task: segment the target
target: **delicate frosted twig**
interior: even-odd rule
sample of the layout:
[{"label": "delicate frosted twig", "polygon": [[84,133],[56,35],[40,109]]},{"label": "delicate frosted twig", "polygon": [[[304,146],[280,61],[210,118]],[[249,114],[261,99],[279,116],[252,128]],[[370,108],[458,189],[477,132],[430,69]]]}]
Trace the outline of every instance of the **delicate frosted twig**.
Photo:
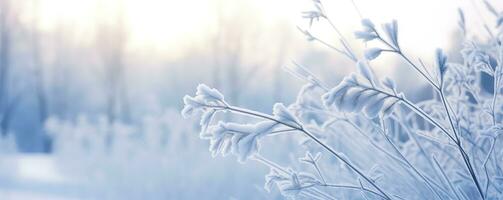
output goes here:
[{"label": "delicate frosted twig", "polygon": [[489,174],[487,168],[487,163],[490,158],[491,155],[494,149],[494,147],[496,143],[497,138],[493,138],[489,151],[489,152],[486,157],[483,163],[484,170],[486,177],[485,194],[486,197],[488,194],[488,190],[490,183],[490,179]]},{"label": "delicate frosted twig", "polygon": [[376,189],[384,196],[387,198],[385,199],[391,199],[386,193],[361,171],[343,157],[341,156],[334,150],[330,147],[325,144],[316,137],[313,134],[306,130],[301,126],[297,126],[293,125],[280,121],[276,119],[271,116],[257,112],[239,108],[231,106],[224,108],[227,109],[227,110],[248,115],[269,120],[279,123],[284,125],[298,130],[302,132],[307,136],[324,148],[324,149],[328,151],[337,158],[343,162],[350,168],[363,178]]},{"label": "delicate frosted twig", "polygon": [[[385,132],[383,130],[379,129],[378,130],[388,143],[392,146],[395,151],[400,157],[417,175],[421,177],[430,190],[434,192],[437,197],[441,198],[440,195],[433,187],[428,179],[415,167],[409,161],[401,152],[396,146],[389,138]],[[439,184],[434,183],[437,185]]]},{"label": "delicate frosted twig", "polygon": [[441,166],[436,159],[434,155],[433,158],[432,156],[434,162],[437,166],[437,168],[441,173],[443,177],[448,184],[451,190],[454,194],[458,200],[461,200],[459,196],[454,188],[453,184],[452,183],[448,177],[445,173]]},{"label": "delicate frosted twig", "polygon": [[[254,154],[253,159],[271,168],[278,170],[286,175],[290,175],[290,172],[286,170],[282,167],[273,162],[272,162],[265,158],[260,155],[255,155]],[[310,195],[314,195],[313,194],[312,192],[314,192],[317,194],[313,196],[320,195],[327,199],[335,199],[333,198],[327,194],[311,186],[303,189],[310,189],[314,191],[309,192],[310,191],[301,190],[303,191]]]}]

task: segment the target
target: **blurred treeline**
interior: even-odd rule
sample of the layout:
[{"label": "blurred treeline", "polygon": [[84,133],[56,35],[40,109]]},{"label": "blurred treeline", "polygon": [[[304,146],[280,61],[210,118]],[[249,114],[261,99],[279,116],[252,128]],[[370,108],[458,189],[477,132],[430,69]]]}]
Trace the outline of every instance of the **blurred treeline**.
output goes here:
[{"label": "blurred treeline", "polygon": [[[293,101],[302,83],[281,70],[293,60],[306,66],[331,86],[337,84],[341,77],[355,69],[350,61],[318,43],[306,41],[304,35],[297,30],[297,25],[309,28],[308,21],[302,20],[300,12],[310,8],[302,7],[297,8],[286,0],[276,2],[247,0],[191,0],[186,2],[157,0],[136,1],[132,0],[32,0],[28,1],[0,0],[0,132],[2,136],[14,136],[19,150],[25,152],[51,152],[52,140],[43,127],[51,117],[66,121],[74,121],[83,116],[92,120],[105,119],[109,124],[120,123],[135,125],[147,114],[159,114],[168,109],[180,109],[183,95],[193,93],[197,83],[205,83],[222,91],[229,102],[269,113],[273,102],[281,101],[287,104]],[[378,74],[395,77],[403,90],[423,86],[410,82],[410,78],[397,75],[409,72],[403,61],[388,55],[384,61],[375,65]],[[365,45],[354,39],[352,32],[359,29],[358,18],[352,28],[343,30],[357,54],[361,55]],[[338,39],[330,27],[313,25],[327,43],[338,45]],[[456,33],[452,40],[459,41],[461,37]],[[151,4],[141,11],[136,7]],[[150,24],[148,30],[138,24]],[[341,23],[346,19],[335,19],[336,24]]]},{"label": "blurred treeline", "polygon": [[[206,8],[211,18],[206,20],[201,31],[193,33],[199,39],[181,38],[169,40],[189,40],[184,43],[151,44],[138,42],[132,23],[128,1],[116,0],[94,0],[87,19],[69,19],[66,15],[52,12],[51,6],[61,6],[60,10],[71,13],[61,4],[66,1],[42,0],[23,1],[11,0],[0,0],[0,131],[2,136],[15,136],[19,150],[26,152],[51,152],[51,137],[44,132],[44,124],[51,118],[73,120],[83,115],[92,119],[105,118],[110,123],[117,122],[135,124],[145,113],[159,113],[168,108],[179,109],[182,95],[191,92],[198,82],[206,82],[226,93],[230,102],[252,106],[257,109],[268,109],[271,102],[288,98],[292,100],[298,85],[293,85],[280,68],[292,58],[302,59],[298,54],[299,44],[304,38],[296,33],[295,25],[283,19],[270,20],[261,17],[250,2],[240,1],[213,0],[211,6]],[[183,24],[184,15],[179,17],[182,22],[175,24],[158,24],[176,30],[178,25]],[[149,4],[155,1],[144,1]]]}]

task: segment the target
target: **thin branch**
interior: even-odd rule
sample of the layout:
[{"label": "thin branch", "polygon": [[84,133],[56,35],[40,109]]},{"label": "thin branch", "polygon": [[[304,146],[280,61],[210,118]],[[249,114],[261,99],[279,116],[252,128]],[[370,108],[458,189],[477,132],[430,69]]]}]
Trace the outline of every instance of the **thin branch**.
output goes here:
[{"label": "thin branch", "polygon": [[315,136],[311,133],[302,127],[300,124],[294,125],[278,120],[273,117],[266,114],[261,113],[254,111],[249,110],[231,106],[227,106],[226,109],[234,112],[265,119],[279,123],[288,127],[296,129],[302,132],[311,139],[317,143],[321,146],[326,150],[330,152],[331,154],[344,163],[351,169],[363,178],[389,200],[392,200],[387,194],[368,177],[360,170],[334,150],[330,147],[321,141]]},{"label": "thin branch", "polygon": [[433,160],[436,165],[437,165],[438,169],[441,173],[444,179],[445,179],[449,186],[451,190],[454,194],[458,200],[461,200],[459,196],[454,188],[453,184],[452,183],[448,177],[445,173],[441,166],[438,162],[434,156],[433,155]]}]

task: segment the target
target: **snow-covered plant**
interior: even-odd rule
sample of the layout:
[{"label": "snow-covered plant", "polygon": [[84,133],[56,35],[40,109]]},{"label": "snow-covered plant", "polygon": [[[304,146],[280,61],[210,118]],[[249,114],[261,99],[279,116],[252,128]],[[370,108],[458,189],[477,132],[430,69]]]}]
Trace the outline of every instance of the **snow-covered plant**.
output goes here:
[{"label": "snow-covered plant", "polygon": [[[239,161],[255,160],[269,167],[271,172],[266,175],[265,188],[269,191],[275,187],[287,198],[302,199],[503,199],[503,148],[499,138],[503,130],[503,110],[501,100],[503,65],[502,25],[503,17],[489,2],[483,1],[496,20],[494,29],[484,24],[490,38],[468,39],[479,35],[471,36],[466,26],[463,11],[459,11],[459,25],[465,39],[464,48],[456,54],[462,55],[462,60],[449,59],[441,48],[433,54],[434,64],[428,68],[422,61],[404,53],[404,47],[400,47],[398,21],[384,24],[380,30],[368,19],[362,19],[363,28],[355,33],[356,38],[377,45],[365,49],[363,58],[358,58],[344,37],[329,19],[321,1],[313,0],[316,10],[303,13],[310,24],[321,19],[326,20],[334,29],[340,38],[341,49],[319,39],[308,30],[299,29],[310,41],[318,41],[354,61],[358,71],[347,76],[336,86],[328,86],[305,67],[297,63],[285,69],[307,83],[300,91],[295,102],[287,106],[279,102],[273,106],[272,115],[228,104],[220,92],[202,84],[197,87],[196,96],[184,96],[185,107],[182,112],[184,117],[201,114],[201,138],[210,141],[210,150],[213,156],[220,154],[224,156],[231,154],[237,156]],[[417,73],[408,75],[412,78],[418,77],[428,83],[427,89],[434,94],[430,99],[414,102],[401,92],[391,78],[377,78],[372,69],[371,60],[378,59],[382,53],[395,54]],[[274,140],[279,135],[288,135],[299,140],[298,147],[306,152],[299,163],[270,160],[266,158],[267,152],[262,152],[260,144],[267,140]],[[249,123],[230,122],[228,117],[215,117],[223,112],[249,117]],[[288,148],[286,154],[296,152]]]}]

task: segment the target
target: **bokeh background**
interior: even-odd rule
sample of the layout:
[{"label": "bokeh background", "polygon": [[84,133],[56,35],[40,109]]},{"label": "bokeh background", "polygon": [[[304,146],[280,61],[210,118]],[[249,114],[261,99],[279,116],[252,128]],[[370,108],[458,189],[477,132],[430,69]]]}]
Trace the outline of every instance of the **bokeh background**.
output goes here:
[{"label": "bokeh background", "polygon": [[[341,78],[355,69],[349,60],[319,43],[307,41],[297,27],[310,30],[312,34],[333,45],[338,45],[338,37],[330,26],[322,20],[310,26],[308,20],[302,18],[301,12],[314,9],[310,0],[49,0],[0,0],[0,199],[278,199],[279,195],[262,190],[263,178],[267,168],[252,162],[241,165],[232,158],[211,158],[207,143],[198,139],[197,120],[181,120],[182,95],[194,93],[197,83],[205,83],[220,90],[232,104],[267,112],[274,102],[292,103],[302,83],[281,69],[294,61],[307,67],[330,85],[336,85]],[[361,29],[359,16],[356,6],[363,17],[372,19],[375,24],[385,23],[397,18],[399,25],[399,39],[405,52],[432,64],[434,49],[441,48],[446,49],[454,60],[461,56],[456,52],[461,48],[462,34],[458,27],[459,7],[465,12],[469,39],[477,40],[477,35],[486,34],[483,25],[495,26],[493,17],[488,15],[482,0],[340,0],[324,1],[329,17],[347,39],[360,57],[366,46],[354,38],[353,32]],[[426,84],[420,80],[403,74],[412,74],[402,61],[392,55],[385,54],[373,63],[377,74],[394,78],[402,91],[415,93],[412,99],[426,98],[429,94],[420,92]],[[287,137],[268,153],[279,159],[291,159],[285,149],[296,148]],[[503,10],[503,1],[492,0],[494,6]]]}]

